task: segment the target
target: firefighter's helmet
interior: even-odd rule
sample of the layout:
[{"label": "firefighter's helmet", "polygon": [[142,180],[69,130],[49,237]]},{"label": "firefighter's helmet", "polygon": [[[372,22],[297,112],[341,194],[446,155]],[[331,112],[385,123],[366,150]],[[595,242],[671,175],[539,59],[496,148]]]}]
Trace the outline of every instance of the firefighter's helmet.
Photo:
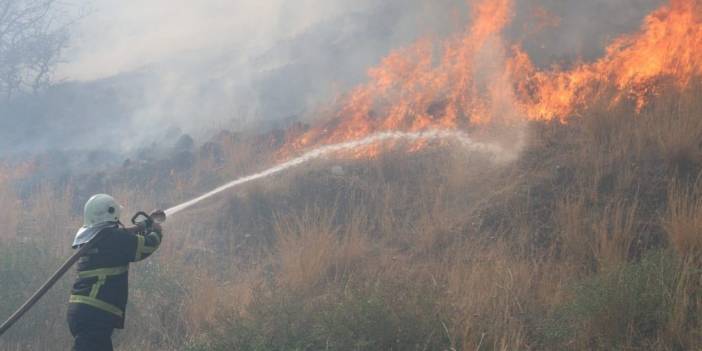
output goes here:
[{"label": "firefighter's helmet", "polygon": [[90,226],[101,223],[108,222],[119,222],[122,207],[116,202],[114,198],[109,195],[103,194],[98,194],[91,197],[86,203],[84,209],[84,226]]}]

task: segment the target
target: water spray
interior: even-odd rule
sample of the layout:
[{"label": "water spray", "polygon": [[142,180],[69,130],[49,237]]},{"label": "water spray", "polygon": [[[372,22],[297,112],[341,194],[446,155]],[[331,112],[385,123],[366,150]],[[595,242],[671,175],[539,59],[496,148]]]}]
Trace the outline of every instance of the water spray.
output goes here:
[{"label": "water spray", "polygon": [[[441,130],[431,130],[421,132],[403,132],[391,131],[378,133],[358,140],[323,146],[310,151],[298,157],[282,163],[260,172],[239,178],[202,195],[172,207],[164,211],[158,210],[151,213],[139,212],[134,215],[131,220],[134,225],[140,225],[148,228],[155,223],[163,223],[168,218],[200,202],[227,190],[253,181],[271,176],[297,166],[328,155],[343,151],[348,151],[386,141],[397,140],[415,141],[422,140],[448,139],[456,141],[459,145],[468,150],[487,152],[498,158],[509,155],[497,145],[473,141],[467,134],[459,131]],[[92,240],[85,244],[73,255],[6,321],[0,327],[0,337],[5,332],[30,309],[34,306],[45,293],[68,271],[79,258],[99,241],[100,233]]]},{"label": "water spray", "polygon": [[468,150],[483,151],[499,157],[505,155],[505,151],[497,145],[473,141],[467,134],[459,131],[441,130],[430,130],[421,132],[401,132],[393,131],[377,133],[358,140],[323,146],[308,152],[300,156],[258,173],[242,177],[219,187],[205,194],[170,208],[164,211],[166,216],[170,217],[200,202],[224,191],[258,179],[265,178],[321,157],[339,152],[353,150],[381,142],[395,140],[415,141],[420,140],[452,139]]}]

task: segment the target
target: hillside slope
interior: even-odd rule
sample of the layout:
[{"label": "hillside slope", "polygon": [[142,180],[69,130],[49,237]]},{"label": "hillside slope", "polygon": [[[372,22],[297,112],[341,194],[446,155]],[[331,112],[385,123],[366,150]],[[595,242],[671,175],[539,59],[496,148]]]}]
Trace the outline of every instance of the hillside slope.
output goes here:
[{"label": "hillside slope", "polygon": [[[498,165],[485,156],[437,145],[410,154],[392,149],[371,160],[327,160],[251,185],[175,217],[166,227],[167,238],[161,251],[146,264],[134,268],[128,328],[115,339],[122,350],[320,350],[429,350],[600,349],[679,350],[700,348],[700,265],[702,261],[702,144],[702,92],[697,86],[680,94],[660,96],[645,111],[636,112],[635,104],[595,105],[582,116],[563,122],[532,122],[528,127],[529,140],[518,161]],[[41,188],[18,208],[14,192],[4,184],[0,193],[2,233],[0,281],[3,287],[0,312],[6,316],[70,252],[66,244],[81,220],[71,206],[79,188]],[[215,168],[211,153],[194,152],[191,168],[179,171],[172,187],[149,188],[158,178],[135,187],[133,180],[118,177],[104,181],[131,211],[160,202],[173,204],[211,183],[218,183],[257,167],[247,143],[225,143],[223,137],[218,144],[223,157]],[[69,276],[0,343],[1,348],[52,349],[46,345],[69,345],[69,336],[62,324]],[[51,332],[36,334],[36,324]]]},{"label": "hillside slope", "polygon": [[[198,325],[205,333],[205,339],[191,350],[273,350],[427,350],[604,349],[676,350],[700,348],[700,280],[697,274],[702,257],[702,182],[702,108],[697,87],[679,96],[662,96],[647,110],[637,114],[635,106],[593,107],[582,117],[562,122],[540,122],[529,125],[531,140],[518,162],[497,166],[478,156],[442,149],[407,156],[396,153],[383,154],[378,160],[350,163],[344,176],[306,170],[252,188],[227,202],[227,215],[219,214],[212,229],[202,228],[203,243],[217,243],[213,253],[242,262],[230,283],[207,278],[202,294],[217,286],[216,303],[210,311],[198,310]],[[205,266],[218,266],[216,259]]]}]

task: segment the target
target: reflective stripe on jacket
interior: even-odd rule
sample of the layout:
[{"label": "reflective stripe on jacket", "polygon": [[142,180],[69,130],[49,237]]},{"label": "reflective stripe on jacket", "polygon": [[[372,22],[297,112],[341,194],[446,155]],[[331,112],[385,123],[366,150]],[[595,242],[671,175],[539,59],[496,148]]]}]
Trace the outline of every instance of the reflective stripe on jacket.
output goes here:
[{"label": "reflective stripe on jacket", "polygon": [[74,309],[80,306],[95,309],[103,312],[101,318],[110,319],[115,328],[122,328],[124,324],[125,311],[128,297],[128,274],[130,262],[135,262],[145,259],[158,249],[162,238],[161,233],[153,232],[146,235],[132,233],[115,225],[102,231],[99,240],[91,250],[78,261],[77,268],[78,276],[74,283],[69,301]]}]

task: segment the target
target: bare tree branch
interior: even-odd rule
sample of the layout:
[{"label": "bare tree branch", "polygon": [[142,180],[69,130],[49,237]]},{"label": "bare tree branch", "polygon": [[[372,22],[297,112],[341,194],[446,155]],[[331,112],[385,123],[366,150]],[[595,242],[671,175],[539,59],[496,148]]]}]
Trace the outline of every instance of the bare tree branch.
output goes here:
[{"label": "bare tree branch", "polygon": [[68,43],[68,22],[62,23],[56,20],[61,11],[58,5],[58,0],[0,0],[0,98],[8,100],[19,94],[33,93],[41,90],[49,85],[51,76],[62,51]]}]

